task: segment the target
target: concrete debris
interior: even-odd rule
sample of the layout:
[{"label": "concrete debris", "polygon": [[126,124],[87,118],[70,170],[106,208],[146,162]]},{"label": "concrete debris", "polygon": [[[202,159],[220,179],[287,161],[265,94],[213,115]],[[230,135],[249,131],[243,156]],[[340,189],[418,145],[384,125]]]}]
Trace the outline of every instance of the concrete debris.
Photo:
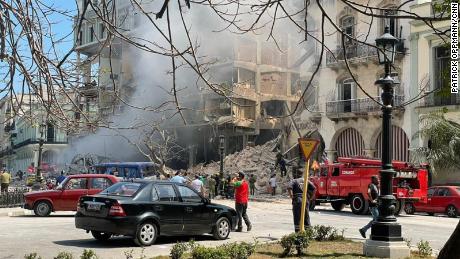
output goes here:
[{"label": "concrete debris", "polygon": [[[248,146],[239,152],[227,155],[224,159],[224,173],[225,177],[236,175],[239,171],[243,171],[248,179],[252,173],[257,177],[256,186],[256,192],[260,194],[266,193],[270,193],[269,180],[272,174],[276,173],[277,177],[278,188],[277,193],[286,191],[287,184],[291,178],[288,177],[281,177],[279,169],[275,170],[276,156],[277,152],[276,147],[280,137],[279,137],[262,145],[252,147]],[[196,165],[193,169],[188,171],[192,175],[197,174],[214,175],[219,173],[220,167],[220,162],[213,162],[207,165],[201,164]]]}]

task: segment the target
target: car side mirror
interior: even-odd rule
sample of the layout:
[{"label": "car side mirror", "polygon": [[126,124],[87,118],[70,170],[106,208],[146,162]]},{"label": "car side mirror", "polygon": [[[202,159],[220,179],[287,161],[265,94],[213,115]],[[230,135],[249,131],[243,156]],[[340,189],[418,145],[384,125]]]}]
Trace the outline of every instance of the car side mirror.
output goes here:
[{"label": "car side mirror", "polygon": [[204,198],[203,200],[204,204],[210,204],[211,202],[211,200],[207,198]]}]

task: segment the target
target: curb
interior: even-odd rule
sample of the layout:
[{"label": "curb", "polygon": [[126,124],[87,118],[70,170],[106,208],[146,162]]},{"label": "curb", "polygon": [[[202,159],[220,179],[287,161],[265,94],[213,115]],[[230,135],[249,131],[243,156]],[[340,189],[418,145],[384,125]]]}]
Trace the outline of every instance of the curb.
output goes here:
[{"label": "curb", "polygon": [[32,215],[32,211],[27,210],[23,209],[20,209],[11,211],[0,212],[0,217],[10,217],[21,216]]}]

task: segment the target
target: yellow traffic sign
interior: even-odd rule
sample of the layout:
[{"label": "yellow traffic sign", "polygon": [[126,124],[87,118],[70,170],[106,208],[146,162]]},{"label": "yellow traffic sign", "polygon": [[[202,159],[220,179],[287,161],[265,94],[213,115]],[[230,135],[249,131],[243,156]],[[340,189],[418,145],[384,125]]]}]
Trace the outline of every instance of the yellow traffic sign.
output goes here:
[{"label": "yellow traffic sign", "polygon": [[315,150],[317,146],[319,143],[319,141],[314,139],[298,138],[300,139],[298,139],[301,150],[304,155],[305,160],[308,161],[310,157]]}]

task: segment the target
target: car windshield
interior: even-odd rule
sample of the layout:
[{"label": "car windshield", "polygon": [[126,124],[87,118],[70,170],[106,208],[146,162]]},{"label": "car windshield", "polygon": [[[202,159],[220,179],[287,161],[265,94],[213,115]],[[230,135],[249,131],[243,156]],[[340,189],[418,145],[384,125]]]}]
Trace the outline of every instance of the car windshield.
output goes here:
[{"label": "car windshield", "polygon": [[120,182],[120,183],[115,184],[101,192],[101,194],[119,196],[125,196],[130,197],[134,195],[138,190],[140,190],[143,184],[141,183],[124,182]]}]

